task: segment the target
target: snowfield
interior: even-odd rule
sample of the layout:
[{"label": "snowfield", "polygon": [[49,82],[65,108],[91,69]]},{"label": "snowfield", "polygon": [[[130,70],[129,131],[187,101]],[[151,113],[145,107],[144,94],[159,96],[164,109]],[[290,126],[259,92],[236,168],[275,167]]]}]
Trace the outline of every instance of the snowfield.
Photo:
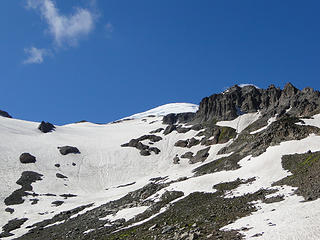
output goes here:
[{"label": "snowfield", "polygon": [[170,103],[152,109],[144,112],[135,114],[128,117],[122,118],[125,119],[136,119],[151,116],[164,116],[171,113],[176,113],[191,112],[195,112],[198,110],[199,106],[195,104],[185,103]]},{"label": "snowfield", "polygon": [[[286,154],[301,153],[320,150],[320,136],[312,135],[302,140],[284,142],[279,145],[269,147],[266,152],[257,157],[246,156],[239,163],[242,168],[232,171],[224,171],[193,177],[193,169],[224,156],[217,154],[220,149],[230,144],[232,140],[224,144],[218,144],[211,146],[208,159],[204,163],[189,164],[187,160],[181,159],[180,164],[173,164],[173,159],[176,155],[180,156],[187,151],[174,145],[177,141],[194,137],[199,131],[190,130],[186,133],[179,133],[175,131],[167,135],[155,133],[164,139],[152,145],[162,151],[157,155],[153,153],[149,156],[141,156],[136,148],[122,147],[120,145],[147,134],[155,129],[167,127],[162,122],[162,116],[169,113],[196,112],[199,106],[192,104],[180,103],[164,105],[148,111],[130,116],[118,122],[101,125],[86,122],[57,126],[54,132],[43,134],[37,128],[40,123],[0,117],[0,174],[2,181],[0,188],[0,227],[4,226],[8,221],[17,218],[29,218],[19,229],[10,232],[15,235],[5,239],[11,239],[22,235],[29,231],[26,227],[45,219],[49,219],[61,212],[83,205],[94,203],[92,207],[83,210],[80,214],[112,200],[118,199],[130,192],[140,188],[149,183],[150,178],[168,176],[165,183],[183,177],[189,177],[184,181],[172,183],[149,198],[155,201],[160,198],[163,193],[174,190],[184,192],[184,196],[177,201],[193,192],[215,192],[212,186],[219,183],[232,181],[238,178],[244,179],[257,178],[251,184],[243,184],[224,197],[232,197],[254,192],[262,188],[279,188],[278,194],[284,194],[284,201],[268,204],[257,202],[259,210],[251,215],[240,219],[222,229],[239,229],[246,227],[250,230],[240,232],[248,239],[320,239],[320,226],[318,222],[320,215],[320,200],[309,202],[302,202],[303,198],[293,194],[294,188],[288,186],[278,187],[272,187],[271,184],[291,174],[283,169],[281,163],[281,157]],[[24,204],[6,206],[3,201],[14,191],[21,187],[16,182],[24,171],[33,171],[43,175],[42,180],[32,183],[33,191],[39,195],[37,204],[32,204],[33,196],[24,197]],[[239,133],[259,118],[260,113],[249,113],[240,116],[232,121],[221,121],[216,125],[232,127]],[[147,207],[127,208],[105,218],[112,220],[123,218],[128,220],[147,209]],[[81,154],[69,154],[64,156],[59,153],[57,147],[66,145],[75,146],[80,150]],[[29,152],[37,158],[36,163],[23,164],[19,160],[20,153]],[[320,114],[311,119],[305,119],[306,125],[320,126]],[[194,153],[206,146],[196,145],[187,150]],[[56,172],[65,175],[66,179],[56,178]],[[76,196],[65,199],[62,194],[72,194]],[[63,201],[62,205],[54,206],[53,201]],[[12,214],[4,210],[9,207],[15,210]],[[266,128],[276,119],[270,119]],[[251,237],[262,232],[263,236]],[[87,234],[94,229],[90,229],[83,233]],[[60,168],[54,165],[60,163]],[[142,224],[150,218],[137,224]],[[162,209],[157,215],[166,210]]]}]

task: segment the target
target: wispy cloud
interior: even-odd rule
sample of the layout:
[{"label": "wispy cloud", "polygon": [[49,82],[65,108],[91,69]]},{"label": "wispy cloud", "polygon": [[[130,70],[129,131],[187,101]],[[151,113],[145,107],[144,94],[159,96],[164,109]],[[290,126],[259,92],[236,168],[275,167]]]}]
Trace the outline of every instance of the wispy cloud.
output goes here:
[{"label": "wispy cloud", "polygon": [[43,19],[47,22],[48,26],[48,31],[53,37],[56,44],[61,48],[64,44],[73,45],[77,45],[80,38],[89,34],[93,30],[94,26],[94,14],[90,10],[79,7],[75,9],[74,13],[69,15],[65,15],[61,14],[55,4],[52,0],[27,0],[27,8],[34,9],[39,11]]},{"label": "wispy cloud", "polygon": [[30,47],[32,48],[25,48],[24,50],[27,55],[28,55],[27,59],[22,63],[27,64],[40,64],[44,61],[44,57],[49,55],[52,53],[49,50],[45,49],[39,49],[35,47]]},{"label": "wispy cloud", "polygon": [[[39,64],[44,61],[44,57],[50,55],[54,55],[51,53],[58,48],[66,48],[72,46],[77,46],[81,38],[87,36],[94,28],[96,16],[93,12],[88,9],[77,7],[72,14],[67,15],[63,15],[59,10],[53,0],[26,0],[27,3],[26,6],[27,9],[32,9],[38,12],[43,20],[47,23],[47,27],[46,31],[52,36],[53,40],[54,46],[50,47],[54,50],[41,49],[34,47],[24,49],[25,53],[28,55],[27,59],[22,63],[27,64],[35,63]],[[91,0],[92,4],[90,5],[95,5],[94,0]]]}]

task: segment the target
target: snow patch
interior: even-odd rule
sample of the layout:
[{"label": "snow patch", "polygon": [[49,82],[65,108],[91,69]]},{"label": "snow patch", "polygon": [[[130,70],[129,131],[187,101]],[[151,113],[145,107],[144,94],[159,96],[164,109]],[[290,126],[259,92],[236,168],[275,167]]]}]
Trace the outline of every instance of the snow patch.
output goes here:
[{"label": "snow patch", "polygon": [[253,84],[239,84],[238,86],[242,88],[248,86],[252,86],[258,89],[261,89],[259,87]]},{"label": "snow patch", "polygon": [[250,125],[254,122],[260,118],[261,114],[258,112],[254,113],[249,113],[241,115],[235,119],[230,121],[220,121],[216,123],[216,125],[221,126],[230,127],[236,129],[236,132],[239,133],[241,132]]},{"label": "snow patch", "polygon": [[139,206],[141,207],[136,207],[128,208],[120,210],[114,215],[107,215],[107,216],[103,218],[99,218],[99,220],[108,220],[113,221],[124,218],[127,221],[133,218],[137,215],[144,212],[147,208],[148,210],[148,206]]}]

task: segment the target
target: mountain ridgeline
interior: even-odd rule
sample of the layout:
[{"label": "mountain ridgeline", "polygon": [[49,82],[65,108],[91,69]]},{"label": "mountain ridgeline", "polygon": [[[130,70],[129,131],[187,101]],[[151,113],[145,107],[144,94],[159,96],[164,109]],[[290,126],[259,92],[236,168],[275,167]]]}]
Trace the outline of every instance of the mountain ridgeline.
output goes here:
[{"label": "mountain ridgeline", "polygon": [[261,89],[251,85],[240,87],[236,85],[221,93],[211,95],[202,99],[199,106],[199,110],[195,113],[170,114],[164,117],[163,122],[167,124],[172,124],[176,122],[186,123],[187,122],[198,123],[222,121],[227,120],[232,120],[245,113],[261,112],[262,116],[269,117],[276,115],[279,117],[286,113],[291,116],[304,117],[309,117],[320,112],[320,92],[309,87],[299,90],[290,83],[287,83],[283,89],[271,85],[266,89]]}]

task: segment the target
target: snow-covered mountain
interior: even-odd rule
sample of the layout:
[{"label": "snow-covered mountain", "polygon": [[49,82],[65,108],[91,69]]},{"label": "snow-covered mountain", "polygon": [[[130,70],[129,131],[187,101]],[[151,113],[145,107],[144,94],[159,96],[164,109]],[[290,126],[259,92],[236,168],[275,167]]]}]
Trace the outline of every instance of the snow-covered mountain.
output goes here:
[{"label": "snow-covered mountain", "polygon": [[309,88],[299,90],[288,83],[283,90],[271,86],[267,89],[259,89],[252,85],[234,86],[223,93],[204,98],[199,105],[183,103],[168,104],[104,125],[86,122],[57,126],[46,123],[29,122],[7,117],[8,113],[0,115],[0,173],[2,180],[0,187],[0,238],[9,239],[243,239],[320,239],[320,227],[317,221],[320,216],[319,168],[320,164],[320,93]]}]

